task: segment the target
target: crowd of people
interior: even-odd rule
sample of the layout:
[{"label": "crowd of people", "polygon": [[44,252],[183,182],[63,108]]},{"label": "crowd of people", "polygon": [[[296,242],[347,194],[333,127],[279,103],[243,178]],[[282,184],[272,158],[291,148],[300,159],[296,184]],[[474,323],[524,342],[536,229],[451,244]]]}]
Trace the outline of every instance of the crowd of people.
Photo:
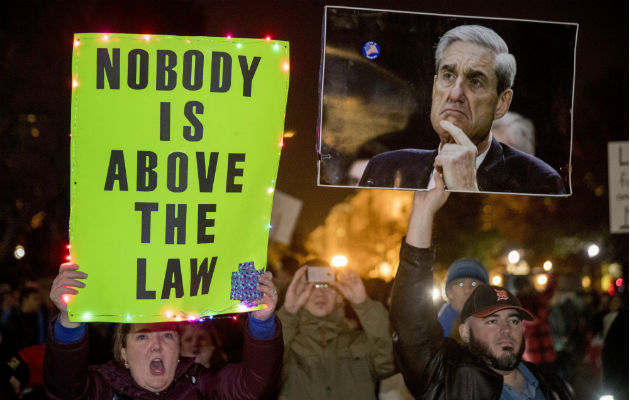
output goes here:
[{"label": "crowd of people", "polygon": [[[444,301],[435,302],[429,293],[432,286],[430,228],[433,216],[416,210],[431,210],[429,197],[441,188],[418,193],[401,253],[401,263],[396,281],[364,280],[349,267],[338,269],[334,282],[319,283],[307,279],[307,267],[327,265],[324,260],[310,260],[298,267],[297,261],[284,258],[281,266],[269,266],[279,278],[273,279],[270,271],[262,276],[259,288],[265,293],[260,302],[268,305],[264,314],[242,314],[200,322],[145,324],[72,323],[68,319],[62,294],[79,292],[89,279],[74,264],[63,264],[55,281],[25,279],[17,285],[0,284],[2,311],[0,316],[1,392],[3,399],[88,398],[151,398],[149,394],[166,393],[165,398],[209,398],[332,399],[493,398],[507,389],[528,392],[535,398],[537,388],[544,398],[579,398],[580,377],[592,375],[591,383],[611,392],[628,381],[619,372],[618,350],[628,340],[623,334],[628,313],[619,294],[556,291],[556,282],[552,275],[544,291],[537,291],[527,276],[514,276],[510,285],[513,291],[489,286],[487,269],[476,259],[458,259],[449,266],[443,285]],[[493,348],[493,341],[484,339],[486,324],[497,326],[498,336],[498,350]],[[511,381],[513,371],[520,371],[519,379]],[[469,395],[471,390],[480,390],[480,394]],[[281,278],[289,271],[290,279]]]},{"label": "crowd of people", "polygon": [[[510,105],[516,65],[502,39],[485,27],[466,26],[447,31],[437,48],[431,120],[442,142],[437,150],[425,153],[409,149],[371,160],[362,178],[367,186],[428,188],[415,194],[406,237],[402,239],[399,268],[393,283],[364,280],[349,267],[336,270],[333,279],[309,279],[309,267],[327,268],[325,260],[309,260],[302,265],[290,259],[260,275],[257,288],[263,295],[255,303],[266,306],[246,314],[202,322],[105,324],[70,322],[64,295],[78,295],[90,280],[77,264],[63,263],[55,280],[0,284],[2,311],[0,318],[0,397],[8,399],[338,399],[579,399],[580,368],[589,368],[591,376],[617,398],[627,398],[628,310],[619,297],[596,293],[559,293],[552,277],[545,291],[534,290],[528,277],[516,277],[512,289],[489,285],[487,269],[476,259],[459,259],[449,267],[444,284],[445,304],[436,304],[431,293],[434,286],[432,229],[434,217],[449,197],[448,189],[554,194],[566,193],[560,176],[544,162],[496,141],[490,132],[491,122],[505,115]],[[502,58],[506,70],[500,77],[492,60]],[[415,159],[425,160],[421,172]],[[476,133],[469,139],[463,129]],[[532,173],[523,175],[523,165]]]}]

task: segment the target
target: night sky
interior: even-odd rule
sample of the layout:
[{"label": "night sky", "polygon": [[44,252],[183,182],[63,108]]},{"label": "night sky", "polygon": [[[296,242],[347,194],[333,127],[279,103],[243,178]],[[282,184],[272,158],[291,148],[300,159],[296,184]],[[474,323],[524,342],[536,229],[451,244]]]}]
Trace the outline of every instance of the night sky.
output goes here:
[{"label": "night sky", "polygon": [[[276,188],[300,199],[305,203],[297,228],[297,237],[304,237],[323,221],[332,206],[355,191],[347,189],[317,187],[316,146],[319,71],[324,3],[317,1],[126,1],[21,1],[3,2],[0,18],[0,184],[0,265],[6,278],[14,268],[13,249],[20,242],[31,251],[20,265],[35,272],[41,265],[53,272],[64,254],[69,210],[69,144],[72,36],[76,32],[108,32],[214,36],[263,37],[267,35],[290,42],[291,72],[285,131],[295,131],[295,136],[284,142]],[[628,140],[628,2],[542,1],[494,1],[476,2],[427,0],[423,1],[339,1],[330,5],[338,5],[464,15],[543,20],[579,23],[576,69],[572,166],[573,196],[562,201],[562,206],[577,210],[591,210],[588,214],[564,216],[573,221],[582,221],[584,228],[604,233],[608,230],[607,141]],[[539,59],[541,74],[554,59]],[[627,235],[616,235],[616,241],[627,243]]]}]

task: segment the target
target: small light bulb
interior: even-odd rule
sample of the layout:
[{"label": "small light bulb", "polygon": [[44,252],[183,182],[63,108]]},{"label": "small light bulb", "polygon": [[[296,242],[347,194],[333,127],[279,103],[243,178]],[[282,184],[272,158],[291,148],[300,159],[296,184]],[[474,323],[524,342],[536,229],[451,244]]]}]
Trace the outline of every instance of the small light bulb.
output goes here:
[{"label": "small light bulb", "polygon": [[288,61],[284,61],[282,64],[282,70],[286,73],[288,73],[290,70],[290,65]]},{"label": "small light bulb", "polygon": [[232,35],[231,34],[227,34],[226,37],[228,39],[232,39]]},{"label": "small light bulb", "polygon": [[72,295],[68,294],[64,294],[63,296],[62,294],[62,300],[65,304],[69,304],[72,299]]},{"label": "small light bulb", "polygon": [[271,37],[272,36],[268,35],[266,36],[265,37],[266,42],[267,41],[271,41]]},{"label": "small light bulb", "polygon": [[78,47],[80,44],[80,40],[79,38],[75,38],[74,42],[73,43],[74,47]]},{"label": "small light bulb", "polygon": [[104,34],[102,38],[103,38],[104,41],[108,41],[109,40],[109,36],[108,34]]},{"label": "small light bulb", "polygon": [[236,46],[238,49],[242,48],[242,44],[241,43],[237,43]]},{"label": "small light bulb", "polygon": [[148,42],[151,40],[151,36],[147,34],[144,34],[143,37],[144,40]]},{"label": "small light bulb", "polygon": [[267,193],[270,194],[272,194],[274,192],[274,188],[270,187],[267,189]]}]

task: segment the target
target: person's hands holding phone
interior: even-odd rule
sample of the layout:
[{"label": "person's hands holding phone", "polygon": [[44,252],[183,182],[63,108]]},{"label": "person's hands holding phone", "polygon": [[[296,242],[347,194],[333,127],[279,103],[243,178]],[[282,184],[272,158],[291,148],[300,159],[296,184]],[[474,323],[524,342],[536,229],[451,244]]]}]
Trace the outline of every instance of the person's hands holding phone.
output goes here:
[{"label": "person's hands holding phone", "polygon": [[346,299],[352,303],[357,304],[363,303],[367,298],[365,287],[359,275],[350,268],[345,267],[337,269],[337,281],[331,283],[331,286],[337,289]]},{"label": "person's hands holding phone", "polygon": [[285,295],[284,306],[289,313],[294,314],[298,312],[305,304],[308,300],[315,284],[314,282],[307,282],[307,266],[301,266],[295,273]]}]

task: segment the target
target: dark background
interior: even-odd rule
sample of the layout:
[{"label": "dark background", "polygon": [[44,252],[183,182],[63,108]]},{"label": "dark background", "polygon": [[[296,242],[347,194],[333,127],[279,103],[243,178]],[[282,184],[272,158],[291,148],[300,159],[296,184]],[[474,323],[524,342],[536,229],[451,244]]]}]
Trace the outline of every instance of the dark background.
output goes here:
[{"label": "dark background", "polygon": [[[105,32],[221,36],[229,33],[236,37],[271,37],[291,42],[291,73],[285,130],[295,131],[295,137],[286,140],[280,163],[277,188],[305,202],[296,230],[297,242],[323,221],[332,206],[355,191],[348,189],[316,187],[316,142],[321,32],[324,3],[319,1],[116,1],[4,1],[0,10],[0,202],[0,280],[13,279],[23,274],[53,275],[66,250],[69,203],[69,145],[72,37],[74,32]],[[579,23],[576,69],[572,166],[573,196],[553,203],[559,211],[535,228],[541,230],[557,227],[566,234],[579,236],[583,241],[596,236],[605,242],[604,251],[610,258],[623,261],[627,272],[628,235],[608,235],[607,141],[628,139],[628,3],[621,1],[490,1],[478,2],[425,0],[389,2],[377,1],[344,1],[330,4],[448,14],[572,22]],[[454,215],[463,216],[479,204],[478,198],[460,195],[450,200],[459,206]],[[26,257],[17,262],[12,255],[16,243],[26,247]],[[540,59],[538,73],[544,74],[546,64],[554,60]],[[461,221],[462,231],[472,221]]]}]

